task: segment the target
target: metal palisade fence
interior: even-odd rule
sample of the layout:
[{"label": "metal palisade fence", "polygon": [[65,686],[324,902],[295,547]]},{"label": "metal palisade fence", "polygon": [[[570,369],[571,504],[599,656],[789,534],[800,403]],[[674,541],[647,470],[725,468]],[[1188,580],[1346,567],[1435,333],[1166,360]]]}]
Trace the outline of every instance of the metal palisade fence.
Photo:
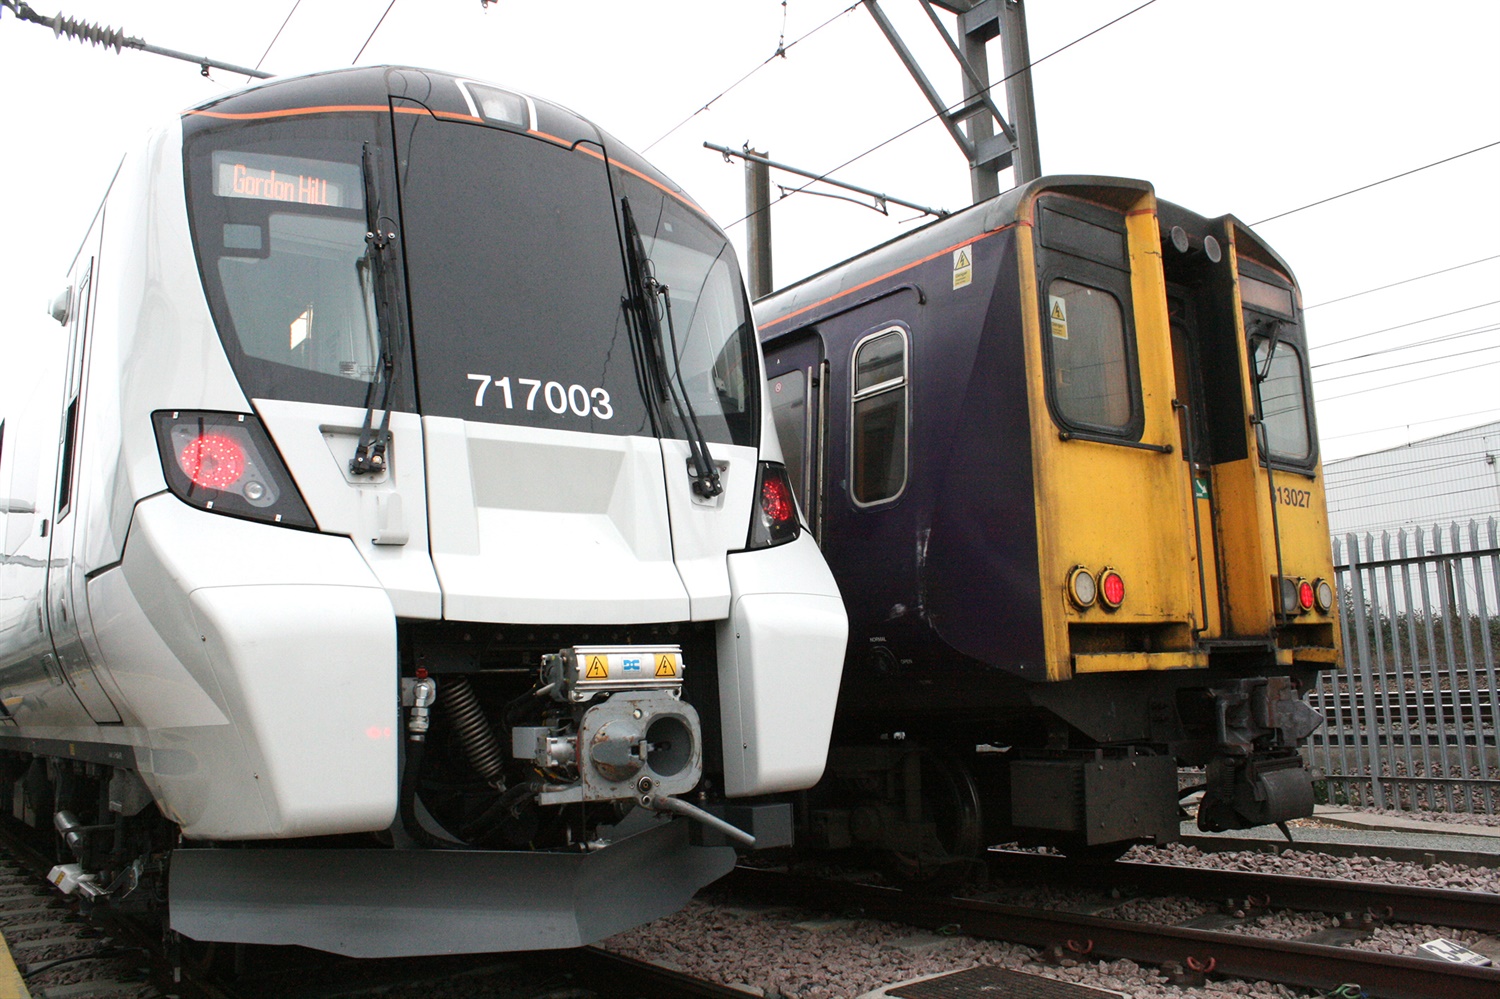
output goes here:
[{"label": "metal palisade fence", "polygon": [[1500,649],[1500,535],[1495,518],[1477,522],[1332,538],[1337,587],[1341,596],[1342,666],[1324,674],[1306,699],[1326,717],[1325,725],[1308,740],[1309,764],[1325,773],[1328,801],[1392,809],[1500,813],[1500,754],[1496,738],[1496,720],[1500,715],[1500,685],[1495,663]]}]

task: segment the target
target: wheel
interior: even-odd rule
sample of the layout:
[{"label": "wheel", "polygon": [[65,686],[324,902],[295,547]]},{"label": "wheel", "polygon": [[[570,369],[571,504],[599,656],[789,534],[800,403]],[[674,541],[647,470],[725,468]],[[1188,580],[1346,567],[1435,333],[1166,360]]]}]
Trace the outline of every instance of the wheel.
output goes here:
[{"label": "wheel", "polygon": [[897,792],[904,800],[906,838],[901,847],[890,850],[893,873],[902,880],[921,882],[962,878],[971,871],[983,847],[980,797],[970,769],[955,756],[926,749],[916,749],[906,755],[896,768]]}]

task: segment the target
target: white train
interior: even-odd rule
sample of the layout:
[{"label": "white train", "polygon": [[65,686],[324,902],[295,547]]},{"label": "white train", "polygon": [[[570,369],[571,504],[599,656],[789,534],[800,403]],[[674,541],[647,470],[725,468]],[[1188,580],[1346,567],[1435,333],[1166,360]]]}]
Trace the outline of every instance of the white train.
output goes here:
[{"label": "white train", "polygon": [[19,818],[58,830],[74,857],[53,879],[93,899],[166,898],[172,928],[191,939],[304,945],[360,956],[564,947],[588,942],[672,910],[733,863],[729,839],[775,844],[790,836],[790,808],[757,797],[812,786],[823,771],[846,640],[846,617],[833,579],[794,507],[764,389],[762,363],[735,257],[722,232],[669,180],[586,119],[539,99],[427,70],[370,67],[273,81],[189,109],[126,156],[50,310],[29,338],[50,359],[26,375],[33,397],[0,399],[0,772]]}]

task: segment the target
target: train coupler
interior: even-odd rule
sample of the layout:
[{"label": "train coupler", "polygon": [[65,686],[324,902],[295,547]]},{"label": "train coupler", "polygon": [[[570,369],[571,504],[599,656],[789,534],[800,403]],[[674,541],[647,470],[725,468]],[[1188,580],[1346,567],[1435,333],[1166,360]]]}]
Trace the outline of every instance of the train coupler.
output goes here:
[{"label": "train coupler", "polygon": [[1248,828],[1311,816],[1314,804],[1312,776],[1299,755],[1294,752],[1285,755],[1240,757],[1220,756],[1210,762],[1207,769],[1206,791],[1198,809],[1198,825],[1201,830],[1213,832]]}]

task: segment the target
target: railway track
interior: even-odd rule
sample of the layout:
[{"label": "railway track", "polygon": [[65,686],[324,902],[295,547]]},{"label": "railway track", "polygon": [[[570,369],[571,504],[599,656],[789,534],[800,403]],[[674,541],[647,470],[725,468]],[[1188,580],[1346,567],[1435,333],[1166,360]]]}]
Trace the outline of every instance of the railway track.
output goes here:
[{"label": "railway track", "polygon": [[1194,847],[1204,853],[1281,851],[1287,849],[1309,851],[1341,857],[1370,857],[1423,864],[1445,863],[1470,867],[1500,868],[1500,854],[1471,851],[1399,846],[1359,842],[1340,842],[1299,840],[1289,843],[1281,839],[1256,838],[1216,834],[1212,835],[1183,835],[1179,841],[1181,845]]},{"label": "railway track", "polygon": [[1006,851],[992,851],[987,857],[991,881],[1023,877],[1043,883],[1136,890],[1218,901],[1233,900],[1238,904],[1254,899],[1258,909],[1280,908],[1335,914],[1371,915],[1384,922],[1414,922],[1500,933],[1500,895],[1472,891],[1367,883],[1133,862],[1093,863],[1072,861],[1065,857]]},{"label": "railway track", "polygon": [[904,890],[741,868],[732,873],[729,884],[734,892],[820,909],[849,912],[930,929],[942,928],[974,937],[1029,945],[1057,957],[1120,958],[1253,980],[1265,980],[1327,991],[1355,981],[1369,996],[1384,999],[1491,999],[1500,993],[1500,969],[1469,967],[1427,959],[1381,954],[1325,944],[1260,938],[1232,932],[1150,924],[1103,917],[945,897]]}]

